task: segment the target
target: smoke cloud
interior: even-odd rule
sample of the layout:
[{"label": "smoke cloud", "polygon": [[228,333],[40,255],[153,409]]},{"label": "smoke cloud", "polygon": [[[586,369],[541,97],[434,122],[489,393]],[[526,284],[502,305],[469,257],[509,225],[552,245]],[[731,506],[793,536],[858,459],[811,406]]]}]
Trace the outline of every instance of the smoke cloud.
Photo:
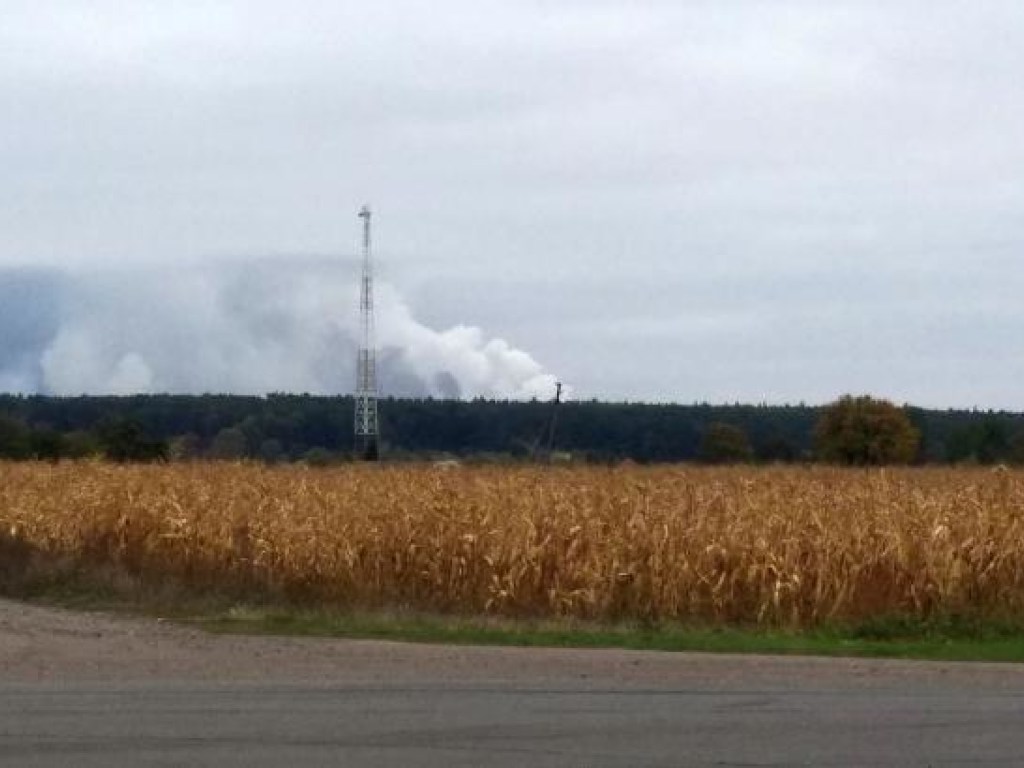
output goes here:
[{"label": "smoke cloud", "polygon": [[[347,393],[353,389],[357,323],[357,263],[299,257],[241,263],[225,262],[176,270],[161,267],[91,274],[7,270],[0,272],[0,391],[53,394],[208,393],[264,394],[270,392]],[[376,299],[380,381],[384,395],[517,399],[551,397],[556,379],[527,353],[498,338],[489,338],[481,329],[464,324],[441,331],[421,324],[395,287],[380,282]]]}]

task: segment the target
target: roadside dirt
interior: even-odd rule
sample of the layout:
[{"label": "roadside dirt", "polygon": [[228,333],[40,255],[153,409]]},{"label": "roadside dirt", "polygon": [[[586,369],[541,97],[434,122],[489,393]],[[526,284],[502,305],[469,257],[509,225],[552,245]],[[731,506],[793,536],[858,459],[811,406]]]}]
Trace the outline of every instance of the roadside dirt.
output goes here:
[{"label": "roadside dirt", "polygon": [[458,685],[514,684],[540,680],[580,687],[614,684],[645,689],[680,689],[691,685],[729,690],[750,690],[762,685],[776,687],[898,688],[965,681],[993,688],[1019,689],[1024,682],[1024,665],[945,663],[590,650],[487,648],[331,639],[220,635],[168,621],[78,612],[0,600],[0,682],[60,681],[73,682],[139,681],[296,682],[330,685],[414,685],[442,682]]}]

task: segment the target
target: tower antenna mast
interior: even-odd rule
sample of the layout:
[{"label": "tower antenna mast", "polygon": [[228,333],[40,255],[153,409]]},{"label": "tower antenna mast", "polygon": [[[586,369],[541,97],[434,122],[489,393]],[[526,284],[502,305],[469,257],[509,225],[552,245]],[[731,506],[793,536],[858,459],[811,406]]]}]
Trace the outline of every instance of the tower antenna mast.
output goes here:
[{"label": "tower antenna mast", "polygon": [[373,275],[371,248],[371,212],[368,205],[364,205],[358,215],[363,222],[362,245],[363,260],[360,293],[361,332],[357,363],[357,377],[355,397],[355,449],[358,457],[368,461],[376,461],[379,457],[378,393],[376,375],[376,354],[374,332]]}]

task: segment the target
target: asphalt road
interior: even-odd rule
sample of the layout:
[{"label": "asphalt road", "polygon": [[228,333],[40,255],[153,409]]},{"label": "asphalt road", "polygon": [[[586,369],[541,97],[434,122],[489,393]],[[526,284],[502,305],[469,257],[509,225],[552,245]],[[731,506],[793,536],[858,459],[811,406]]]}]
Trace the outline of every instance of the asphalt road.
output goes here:
[{"label": "asphalt road", "polygon": [[0,601],[0,766],[415,766],[947,766],[1024,766],[1024,669],[1017,665],[953,664],[592,651],[468,648],[289,638],[218,637],[168,624],[49,611]]},{"label": "asphalt road", "polygon": [[619,688],[543,686],[380,686],[368,687],[159,684],[119,685],[41,685],[6,687],[0,697],[0,764],[7,766],[390,766],[720,766],[1021,765],[1024,760],[1024,713],[1020,696],[956,689],[940,692],[790,691],[623,690]]}]

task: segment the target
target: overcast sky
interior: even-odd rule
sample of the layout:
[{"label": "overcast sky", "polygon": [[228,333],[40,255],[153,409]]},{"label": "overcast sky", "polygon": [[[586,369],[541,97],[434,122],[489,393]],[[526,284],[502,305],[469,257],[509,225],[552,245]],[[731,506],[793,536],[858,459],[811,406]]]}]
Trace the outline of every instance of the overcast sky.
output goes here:
[{"label": "overcast sky", "polygon": [[[342,330],[354,324],[350,287],[361,203],[372,202],[385,301],[382,345],[407,362],[393,370],[393,384],[414,373],[429,392],[448,393],[452,374],[462,395],[531,396],[561,377],[579,398],[823,403],[847,391],[928,405],[1024,409],[1024,5],[1017,0],[505,0],[338,2],[3,1],[0,20],[0,388],[58,391],[346,389],[351,375],[332,385],[323,349],[350,356],[350,349],[321,315],[335,313]],[[255,320],[253,301],[275,307],[274,332]],[[259,290],[238,295],[249,262],[259,265]],[[315,302],[295,271],[316,279]]]}]

